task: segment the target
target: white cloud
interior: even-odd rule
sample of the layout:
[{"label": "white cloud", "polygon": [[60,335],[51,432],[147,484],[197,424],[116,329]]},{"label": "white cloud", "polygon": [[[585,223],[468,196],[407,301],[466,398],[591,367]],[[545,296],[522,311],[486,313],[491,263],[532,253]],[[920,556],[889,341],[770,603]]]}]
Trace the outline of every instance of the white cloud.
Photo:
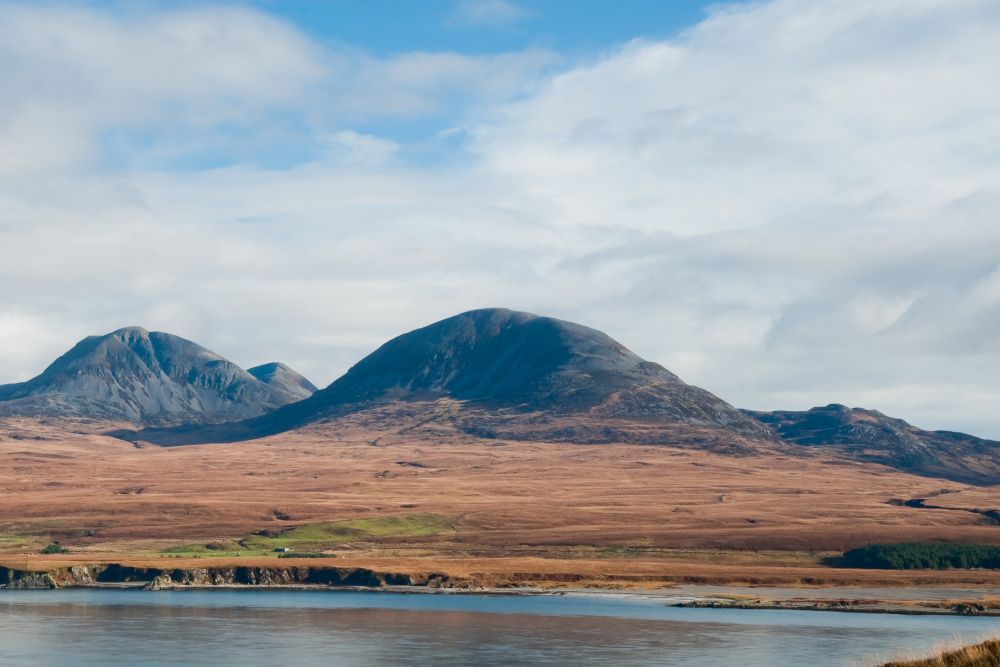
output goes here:
[{"label": "white cloud", "polygon": [[[84,334],[137,324],[186,336],[246,365],[281,359],[323,384],[393,335],[469,308],[502,305],[573,319],[603,329],[633,349],[745,408],[799,408],[836,401],[876,408],[926,427],[963,429],[999,437],[1000,305],[1000,115],[999,8],[987,0],[777,0],[722,8],[676,41],[630,43],[592,63],[546,77],[554,54],[533,51],[485,57],[415,53],[384,59],[320,47],[286,25],[250,10],[210,9],[122,18],[92,10],[3,8],[0,35],[0,285],[0,378],[13,381],[35,373]],[[417,114],[463,121],[448,141],[471,141],[444,161],[416,168],[399,156],[414,147],[361,127],[373,119]],[[285,168],[255,166],[253,149],[242,166],[169,172],[149,168],[149,155],[185,156],[211,146],[298,143],[306,157]],[[121,150],[138,158],[124,166],[106,164],[108,134],[129,133]]]},{"label": "white cloud", "polygon": [[60,6],[0,4],[0,169],[0,178],[14,178],[105,161],[111,156],[127,164],[157,168],[203,154],[255,161],[294,146],[307,153],[317,135],[349,130],[343,123],[378,116],[414,116],[443,112],[460,103],[501,100],[518,93],[525,82],[556,61],[554,54],[540,50],[485,56],[410,52],[382,60],[357,51],[324,49],[282,21],[251,9],[216,7],[124,15]]},{"label": "white cloud", "polygon": [[221,123],[249,124],[260,121],[261,115],[301,100],[303,88],[316,84],[325,74],[318,49],[282,23],[250,10],[209,8],[127,18],[81,9],[4,5],[0,7],[0,86],[5,91],[0,104],[0,175],[10,176],[44,172],[100,157],[100,138],[109,131],[139,131],[155,127],[168,134],[184,128],[205,132]]},{"label": "white cloud", "polygon": [[520,52],[474,56],[449,53],[412,52],[381,59],[355,54],[337,56],[338,66],[325,101],[332,107],[354,118],[363,115],[414,115],[438,113],[456,98],[466,101],[499,102],[523,92],[527,82],[560,60],[554,53],[540,49],[530,49]]},{"label": "white cloud", "polygon": [[[558,75],[536,95],[505,108],[498,121],[477,127],[476,148],[490,172],[513,181],[516,190],[554,204],[548,223],[599,240],[594,252],[568,263],[587,275],[630,276],[620,296],[580,310],[601,313],[595,321],[637,333],[641,351],[738,404],[763,408],[836,400],[860,404],[877,394],[882,408],[921,423],[955,425],[973,413],[987,416],[1000,392],[995,384],[1000,349],[990,277],[1000,259],[1000,185],[1000,88],[1000,63],[993,55],[1000,28],[997,5],[979,0],[870,3],[778,0],[769,3],[723,8],[680,39],[669,43],[633,42],[595,65]],[[928,386],[950,386],[936,409],[917,399]],[[1000,436],[1000,421],[989,429]]]}]

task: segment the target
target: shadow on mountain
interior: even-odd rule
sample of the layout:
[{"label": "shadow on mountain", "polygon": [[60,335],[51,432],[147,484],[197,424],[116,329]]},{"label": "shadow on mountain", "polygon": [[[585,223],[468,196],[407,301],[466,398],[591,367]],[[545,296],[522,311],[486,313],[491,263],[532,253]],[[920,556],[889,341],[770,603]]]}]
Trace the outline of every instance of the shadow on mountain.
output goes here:
[{"label": "shadow on mountain", "polygon": [[832,405],[807,411],[750,412],[738,410],[705,390],[685,383],[661,365],[643,360],[600,331],[556,319],[502,309],[470,311],[394,338],[358,363],[327,388],[261,416],[225,424],[146,429],[136,432],[119,432],[117,437],[167,446],[250,440],[320,424],[333,428],[358,428],[404,434],[437,429],[435,436],[586,444],[627,443],[697,448],[733,456],[753,455],[764,449],[796,456],[822,455],[887,466],[921,475],[980,485],[1000,483],[1000,443],[954,432],[928,432],[874,411]]},{"label": "shadow on mountain", "polygon": [[743,412],[771,426],[786,441],[814,451],[823,451],[863,462],[880,464],[926,476],[979,485],[1000,484],[1000,442],[980,438],[962,433],[946,431],[926,431],[876,411],[831,404],[806,411]]},{"label": "shadow on mountain", "polygon": [[565,321],[502,309],[485,309],[464,313],[392,339],[352,368],[345,375],[308,398],[254,419],[202,428],[147,429],[124,437],[164,445],[240,441],[272,435],[321,422],[329,423],[359,412],[377,411],[387,405],[412,405],[416,411],[433,412],[438,401],[447,398],[459,406],[451,418],[464,433],[481,437],[586,443],[642,441],[669,444],[682,435],[685,442],[727,440],[744,453],[753,451],[756,443],[776,444],[779,440],[770,428],[704,390],[686,383],[658,364],[645,361],[602,332]]},{"label": "shadow on mountain", "polygon": [[284,365],[276,364],[261,367],[260,379],[231,362],[199,345],[174,335],[129,326],[104,336],[91,336],[80,342],[36,377],[26,382],[0,386],[0,416],[72,417],[156,425],[224,422],[255,417],[311,395],[309,382]]}]

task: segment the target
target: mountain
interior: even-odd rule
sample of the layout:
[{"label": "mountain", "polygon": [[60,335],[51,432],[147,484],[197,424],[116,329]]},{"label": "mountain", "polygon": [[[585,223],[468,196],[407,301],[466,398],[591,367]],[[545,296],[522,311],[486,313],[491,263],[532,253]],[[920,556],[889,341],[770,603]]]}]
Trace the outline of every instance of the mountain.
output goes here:
[{"label": "mountain", "polygon": [[[706,391],[686,383],[660,365],[642,359],[600,331],[566,321],[503,309],[484,309],[463,313],[395,338],[359,362],[335,382],[302,401],[254,420],[197,435],[206,441],[246,439],[286,431],[320,421],[399,402],[429,406],[446,399],[459,411],[446,418],[466,433],[490,437],[586,442],[621,441],[661,442],[678,435],[660,433],[661,425],[682,425],[711,438],[778,441],[771,429]],[[641,437],[623,433],[623,422],[632,422],[628,429],[644,431]],[[431,420],[435,409],[428,408]]]},{"label": "mountain", "polygon": [[659,364],[645,361],[604,333],[578,324],[504,309],[482,309],[461,314],[395,338],[358,363],[327,388],[315,394],[302,409],[310,408],[313,418],[334,412],[341,408],[391,400],[431,400],[446,397],[494,408],[512,408],[527,412],[546,411],[558,414],[588,413],[608,417],[649,418],[725,428],[746,435],[768,438],[771,434],[756,421],[706,391],[685,383]]},{"label": "mountain", "polygon": [[[235,364],[193,342],[166,333],[150,332],[138,327],[128,327],[103,336],[89,336],[54,362],[40,375],[26,382],[0,386],[0,416],[65,416],[127,421],[139,424],[210,423],[253,417],[301,399],[303,388],[309,384],[291,370],[290,374],[278,369],[271,373],[272,382],[263,382]],[[299,384],[299,390],[292,391],[282,385],[290,379]]]},{"label": "mountain", "polygon": [[946,431],[926,431],[877,411],[832,404],[806,411],[744,412],[748,415],[772,427],[787,442],[806,447],[815,451],[822,450],[863,461],[883,464],[919,474],[978,484],[1000,484],[1000,442],[980,438],[962,433]]},{"label": "mountain", "polygon": [[300,398],[308,398],[318,390],[310,381],[283,363],[272,362],[266,364],[247,369],[248,373],[265,384]]}]

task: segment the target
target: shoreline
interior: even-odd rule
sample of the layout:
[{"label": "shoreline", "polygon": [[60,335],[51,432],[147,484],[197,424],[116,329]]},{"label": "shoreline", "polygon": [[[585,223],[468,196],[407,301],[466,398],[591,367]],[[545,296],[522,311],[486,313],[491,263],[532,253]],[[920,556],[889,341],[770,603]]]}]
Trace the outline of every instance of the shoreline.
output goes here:
[{"label": "shoreline", "polygon": [[916,615],[1000,616],[1000,571],[887,571],[764,565],[729,565],[642,559],[572,559],[525,557],[399,557],[362,556],[319,559],[222,557],[218,558],[170,558],[135,555],[46,555],[0,556],[0,589],[61,588],[176,590],[295,590],[389,592],[393,593],[504,596],[610,596],[659,601],[674,606],[744,609],[832,611]]},{"label": "shoreline", "polygon": [[[611,597],[639,600],[660,599],[666,602],[677,601],[677,597],[649,592],[582,589],[491,589],[473,590],[461,588],[386,587],[380,588],[340,586],[295,585],[285,586],[210,585],[206,586],[188,585],[165,588],[150,588],[147,581],[125,585],[78,585],[44,589],[36,588],[7,589],[12,590],[111,590],[141,592],[171,592],[242,591],[250,593],[282,592],[351,593],[402,595],[448,595],[468,597]],[[969,614],[952,609],[917,606],[910,607],[881,604],[868,606],[838,605],[836,601],[812,603],[766,603],[726,601],[720,599],[704,598],[663,605],[674,608],[828,612],[862,614],[882,614],[908,616],[955,616],[1000,617],[1000,609],[987,609]],[[6,588],[0,585],[0,592]]]},{"label": "shoreline", "polygon": [[[161,592],[204,591],[229,591],[264,592],[302,591],[322,593],[348,592],[378,594],[427,595],[453,595],[473,597],[570,597],[613,598],[664,602],[665,607],[787,611],[812,611],[919,616],[961,616],[1000,617],[1000,606],[986,606],[982,598],[927,600],[918,598],[917,594],[928,589],[890,587],[863,590],[869,594],[881,591],[896,594],[897,599],[872,598],[851,598],[849,587],[816,589],[817,593],[834,591],[843,595],[789,597],[795,593],[806,593],[810,589],[796,588],[772,588],[767,590],[785,594],[786,599],[775,599],[765,596],[753,596],[754,587],[741,587],[728,594],[713,592],[714,586],[686,585],[624,590],[611,588],[571,587],[548,588],[525,586],[488,587],[431,585],[425,583],[365,585],[345,585],[310,583],[268,583],[250,584],[231,582],[207,583],[174,583],[156,579],[121,581],[88,581],[58,582],[50,574],[24,573],[24,577],[0,586],[0,596],[4,590],[111,590]],[[911,591],[915,594],[903,600],[899,595],[900,591]],[[929,589],[933,591],[959,592],[959,589]],[[960,589],[964,592],[974,593],[976,589]]]}]

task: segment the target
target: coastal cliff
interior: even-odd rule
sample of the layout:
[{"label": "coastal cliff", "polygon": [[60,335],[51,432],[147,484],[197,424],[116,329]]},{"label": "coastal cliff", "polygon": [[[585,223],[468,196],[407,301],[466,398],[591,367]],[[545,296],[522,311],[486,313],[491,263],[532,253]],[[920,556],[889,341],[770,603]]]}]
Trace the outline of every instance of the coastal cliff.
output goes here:
[{"label": "coastal cliff", "polygon": [[43,572],[27,571],[0,566],[0,588],[17,589],[37,589],[83,587],[98,587],[129,584],[152,590],[186,587],[220,587],[241,586],[260,587],[283,586],[334,586],[376,588],[387,586],[414,586],[437,587],[448,580],[447,576],[439,574],[404,574],[375,571],[363,568],[348,568],[305,566],[230,566],[184,569],[131,567],[113,563],[90,566],[74,566]]}]

